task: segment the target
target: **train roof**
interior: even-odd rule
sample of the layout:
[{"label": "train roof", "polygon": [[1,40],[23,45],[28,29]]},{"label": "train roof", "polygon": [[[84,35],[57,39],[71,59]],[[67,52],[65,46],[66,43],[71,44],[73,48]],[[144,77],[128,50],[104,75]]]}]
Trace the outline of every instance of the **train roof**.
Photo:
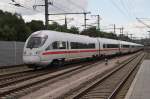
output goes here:
[{"label": "train roof", "polygon": [[98,38],[99,41],[106,44],[119,44],[119,41],[117,40],[105,38]]},{"label": "train roof", "polygon": [[121,41],[121,44],[129,45],[134,46],[142,46],[144,45],[140,44],[129,42],[125,41]]},{"label": "train roof", "polygon": [[72,41],[77,41],[90,43],[91,42],[96,42],[97,40],[98,39],[100,42],[108,44],[119,44],[130,45],[139,46],[143,46],[143,45],[135,43],[125,41],[110,39],[106,38],[95,38],[83,35],[73,34],[64,32],[60,32],[49,30],[41,30],[36,32],[35,31],[32,35],[40,34],[41,35],[48,35],[49,37],[49,39],[55,39],[53,38],[60,40],[60,38],[63,40],[67,40],[65,39]]},{"label": "train roof", "polygon": [[52,39],[58,40],[62,39],[60,40],[66,40],[67,39],[69,41],[78,42],[76,41],[89,43],[92,42],[96,42],[97,41],[96,38],[94,38],[87,36],[74,34],[62,32],[53,31],[47,30],[43,30],[35,32],[31,35],[41,34],[42,35],[48,35],[48,39],[54,40]]}]

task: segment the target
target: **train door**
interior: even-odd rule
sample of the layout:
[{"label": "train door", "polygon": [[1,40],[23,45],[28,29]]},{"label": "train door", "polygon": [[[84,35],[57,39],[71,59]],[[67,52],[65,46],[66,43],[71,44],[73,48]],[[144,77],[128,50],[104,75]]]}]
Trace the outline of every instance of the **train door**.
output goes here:
[{"label": "train door", "polygon": [[77,44],[75,42],[71,42],[67,41],[67,50],[66,48],[67,51],[66,56],[67,58],[66,59],[68,60],[77,58],[79,53],[78,52],[75,45]]},{"label": "train door", "polygon": [[70,57],[70,45],[68,40],[66,43],[66,51],[67,51],[66,55],[66,59],[67,61]]},{"label": "train door", "polygon": [[98,52],[98,56],[102,55],[101,54],[100,51],[101,53],[100,49],[101,51],[101,45],[99,41],[99,47]]},{"label": "train door", "polygon": [[[98,47],[96,47],[97,52],[98,56],[101,56],[100,49],[101,51],[101,45],[99,39],[97,37],[97,41],[96,46],[98,43]],[[98,48],[98,49],[97,50],[97,48]]]}]

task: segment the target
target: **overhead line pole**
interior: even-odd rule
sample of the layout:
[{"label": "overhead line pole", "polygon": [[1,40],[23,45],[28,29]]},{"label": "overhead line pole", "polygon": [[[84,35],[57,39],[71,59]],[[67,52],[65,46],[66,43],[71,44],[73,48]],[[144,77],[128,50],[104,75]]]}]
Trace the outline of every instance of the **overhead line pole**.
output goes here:
[{"label": "overhead line pole", "polygon": [[48,9],[49,5],[53,5],[53,2],[48,2],[48,0],[44,0],[45,2],[45,4],[39,5],[33,5],[33,9],[36,9],[37,6],[44,6],[45,8],[45,29],[48,29],[48,24],[49,18]]},{"label": "overhead line pole", "polygon": [[133,37],[133,34],[127,34],[130,35],[132,41]]},{"label": "overhead line pole", "polygon": [[114,23],[114,34],[116,34],[116,25]]},{"label": "overhead line pole", "polygon": [[149,40],[150,38],[150,31],[148,31],[149,35],[148,33],[149,36]]},{"label": "overhead line pole", "polygon": [[86,23],[87,19],[86,16],[88,14],[84,13],[84,26],[86,30],[87,25],[86,27],[87,24]]},{"label": "overhead line pole", "polygon": [[49,18],[47,17],[49,17],[48,12],[48,0],[45,0],[45,29],[48,29],[48,22]]},{"label": "overhead line pole", "polygon": [[65,26],[66,30],[68,25],[67,24],[67,17],[65,15]]},{"label": "overhead line pole", "polygon": [[123,35],[124,31],[123,32],[124,28],[122,26],[120,29],[121,38],[123,39]]},{"label": "overhead line pole", "polygon": [[93,15],[91,16],[96,16],[97,18],[97,28],[100,32],[100,15]]},{"label": "overhead line pole", "polygon": [[97,15],[98,19],[98,29],[100,32],[100,15]]}]

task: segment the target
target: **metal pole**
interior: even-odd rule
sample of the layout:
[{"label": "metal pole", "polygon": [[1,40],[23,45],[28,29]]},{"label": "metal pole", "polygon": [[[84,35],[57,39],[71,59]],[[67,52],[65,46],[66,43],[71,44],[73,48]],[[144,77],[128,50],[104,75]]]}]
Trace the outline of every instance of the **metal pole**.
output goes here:
[{"label": "metal pole", "polygon": [[122,36],[124,33],[124,28],[122,26]]},{"label": "metal pole", "polygon": [[149,40],[150,38],[150,31],[148,31],[149,35],[148,33],[149,36]]},{"label": "metal pole", "polygon": [[97,28],[99,32],[100,30],[100,15],[93,15],[91,16],[96,16],[97,18]]},{"label": "metal pole", "polygon": [[14,65],[16,65],[16,56],[17,58],[16,52],[17,48],[16,47],[16,41],[14,41],[14,55],[15,59],[14,57],[15,61],[14,59]]},{"label": "metal pole", "polygon": [[86,19],[87,21],[86,17],[86,13],[84,13],[84,25],[86,30]]},{"label": "metal pole", "polygon": [[67,19],[65,15],[65,27],[67,30]]},{"label": "metal pole", "polygon": [[100,32],[100,15],[96,16],[98,17],[98,29]]},{"label": "metal pole", "polygon": [[127,41],[129,41],[128,32],[127,33]]},{"label": "metal pole", "polygon": [[61,13],[49,14],[47,15],[62,15],[75,14],[83,14],[84,16],[84,24],[85,30],[87,26],[86,21],[88,20],[86,16],[87,14],[91,14],[91,12],[82,12],[78,13]]},{"label": "metal pole", "polygon": [[122,40],[122,28],[120,28],[120,40]]},{"label": "metal pole", "polygon": [[116,34],[116,25],[114,23],[114,34]]},{"label": "metal pole", "polygon": [[45,28],[47,31],[48,27],[48,19],[49,21],[48,15],[49,17],[48,12],[48,0],[45,0]]}]

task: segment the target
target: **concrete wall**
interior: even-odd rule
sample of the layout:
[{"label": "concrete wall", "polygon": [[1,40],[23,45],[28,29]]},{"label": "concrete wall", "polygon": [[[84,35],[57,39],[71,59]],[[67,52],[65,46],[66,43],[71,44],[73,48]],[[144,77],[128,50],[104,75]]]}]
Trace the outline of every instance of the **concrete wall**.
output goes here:
[{"label": "concrete wall", "polygon": [[20,42],[10,41],[11,42],[7,41],[0,41],[0,66],[6,66],[15,65],[19,65],[23,63],[22,61],[22,57],[23,51],[24,42]]}]

